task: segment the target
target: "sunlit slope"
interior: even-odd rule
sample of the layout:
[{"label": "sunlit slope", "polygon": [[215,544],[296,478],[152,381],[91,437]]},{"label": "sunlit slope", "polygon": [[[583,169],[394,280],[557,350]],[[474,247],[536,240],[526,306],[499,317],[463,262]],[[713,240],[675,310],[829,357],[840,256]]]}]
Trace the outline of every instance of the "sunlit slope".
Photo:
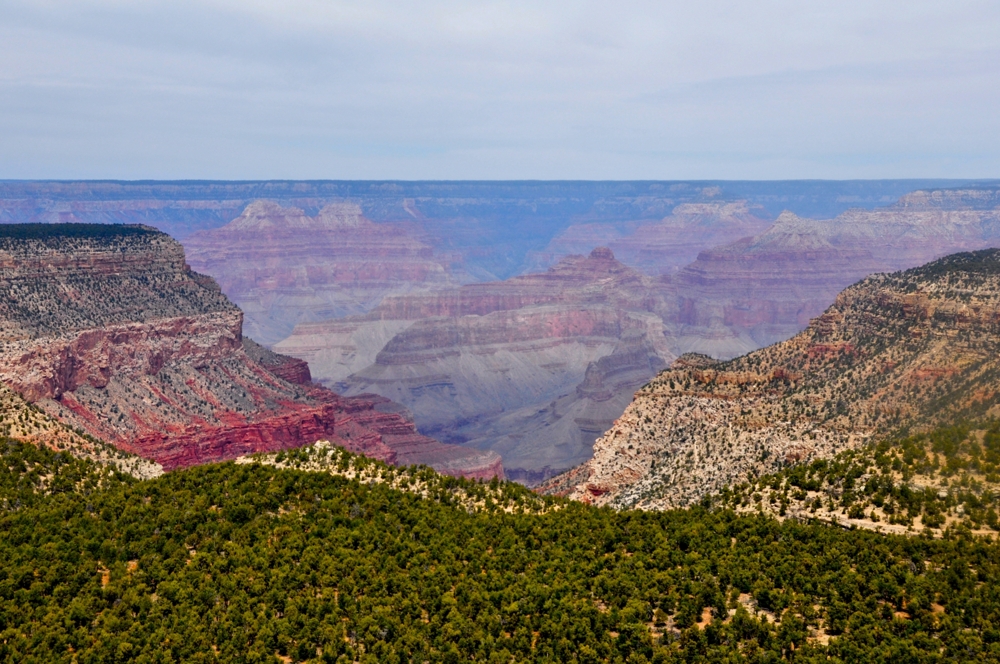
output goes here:
[{"label": "sunlit slope", "polygon": [[1000,380],[1000,249],[952,255],[923,267],[887,275],[874,275],[843,291],[831,307],[795,338],[720,364],[682,361],[640,389],[616,425],[596,443],[593,460],[547,483],[546,490],[601,504],[658,508],[696,503],[704,496],[793,463],[822,458],[878,440],[902,426],[920,427],[997,414]]}]

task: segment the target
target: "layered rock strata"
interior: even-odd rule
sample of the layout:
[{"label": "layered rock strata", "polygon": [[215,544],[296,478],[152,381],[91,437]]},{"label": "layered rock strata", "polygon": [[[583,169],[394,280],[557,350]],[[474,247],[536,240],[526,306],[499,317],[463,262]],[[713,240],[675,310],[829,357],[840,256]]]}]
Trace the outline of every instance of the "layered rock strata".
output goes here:
[{"label": "layered rock strata", "polygon": [[541,489],[593,503],[658,509],[690,504],[723,488],[796,462],[825,457],[866,443],[901,426],[921,426],[973,417],[1000,416],[1000,262],[1000,249],[954,255],[919,268],[888,275],[875,275],[845,290],[824,314],[811,322],[807,330],[787,341],[720,364],[689,356],[642,388],[616,424],[595,444],[592,460],[550,481]]},{"label": "layered rock strata", "polygon": [[77,457],[89,459],[102,465],[111,466],[120,471],[139,479],[149,479],[162,475],[163,469],[160,464],[122,451],[77,429],[73,429],[36,406],[26,401],[23,397],[0,383],[0,435],[9,438],[24,441],[60,452],[67,452]]},{"label": "layered rock strata", "polygon": [[[851,206],[870,207],[892,203],[900,196],[915,189],[960,185],[959,181],[897,181],[676,182],[468,181],[464,182],[398,181],[23,181],[0,181],[0,223],[56,222],[139,223],[153,226],[184,242],[194,231],[217,228],[237,217],[252,201],[264,199],[304,210],[311,216],[331,202],[354,200],[378,225],[407,224],[438,252],[445,251],[460,259],[457,266],[481,280],[503,279],[524,272],[528,253],[544,249],[549,241],[572,224],[599,224],[625,233],[636,224],[660,220],[681,204],[747,200],[751,209],[763,204],[771,219],[784,208],[809,217],[830,218]],[[604,246],[615,237],[605,237],[565,251],[540,269],[551,266],[564,254],[589,252],[594,246]]]},{"label": "layered rock strata", "polygon": [[[430,459],[446,459],[447,453],[438,442],[417,434],[412,424],[398,415],[377,411],[372,400],[342,398],[311,382],[307,364],[273,353],[242,337],[242,314],[209,278],[191,271],[177,242],[151,228],[79,225],[61,226],[24,225],[0,227],[0,381],[62,421],[129,452],[157,461],[167,469],[299,446],[325,439],[392,464],[401,456],[418,461],[422,444]],[[482,477],[491,470],[502,474],[497,456],[453,447],[445,471]]]},{"label": "layered rock strata", "polygon": [[594,246],[608,246],[620,261],[649,275],[670,274],[695,260],[701,251],[761,233],[772,223],[767,214],[760,206],[750,206],[746,201],[684,203],[673,208],[671,214],[656,222],[638,222],[613,224],[596,222],[573,224],[550,241],[546,249],[531,256],[531,269],[544,269],[567,255],[587,252]]},{"label": "layered rock strata", "polygon": [[786,211],[765,232],[699,254],[697,260],[667,279],[668,300],[674,309],[667,316],[679,352],[697,351],[725,359],[786,339],[805,328],[810,319],[820,314],[844,287],[872,273],[910,268],[954,252],[982,249],[1000,242],[1000,209],[997,192],[992,190],[920,191],[903,197],[894,205],[873,210],[850,210],[831,220],[804,219]]},{"label": "layered rock strata", "polygon": [[500,452],[510,476],[532,482],[589,458],[592,440],[607,427],[625,404],[622,400],[672,358],[658,313],[663,305],[652,280],[621,264],[607,248],[594,250],[589,256],[569,256],[548,272],[427,294],[390,297],[366,316],[297,326],[294,334],[273,348],[308,361],[317,379],[347,394],[371,392],[383,395],[410,408],[421,431],[449,442]]},{"label": "layered rock strata", "polygon": [[296,323],[335,318],[369,311],[387,295],[453,285],[446,268],[434,255],[432,248],[392,226],[376,224],[364,217],[357,205],[348,203],[328,204],[314,217],[307,216],[301,209],[259,200],[246,207],[242,214],[224,227],[193,233],[184,241],[191,267],[216,278],[223,292],[245,311],[247,334],[268,346],[289,335]]},{"label": "layered rock strata", "polygon": [[664,367],[669,353],[654,346],[650,337],[644,331],[632,330],[624,333],[610,353],[588,364],[581,380],[574,389],[546,403],[535,403],[467,428],[467,434],[475,441],[488,441],[491,449],[508,458],[521,461],[517,467],[511,466],[507,476],[532,486],[562,472],[568,466],[590,459],[594,441],[610,428],[630,402],[635,389]]}]

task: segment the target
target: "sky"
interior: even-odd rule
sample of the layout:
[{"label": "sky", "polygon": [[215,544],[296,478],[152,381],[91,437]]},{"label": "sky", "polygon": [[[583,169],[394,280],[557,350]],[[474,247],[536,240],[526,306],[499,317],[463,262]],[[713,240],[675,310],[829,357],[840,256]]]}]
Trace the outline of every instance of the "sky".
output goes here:
[{"label": "sky", "polygon": [[865,0],[590,2],[583,0],[545,2],[269,0],[126,1],[98,0],[0,0],[0,178],[237,179],[786,179],[813,178],[1000,177],[1000,1]]}]

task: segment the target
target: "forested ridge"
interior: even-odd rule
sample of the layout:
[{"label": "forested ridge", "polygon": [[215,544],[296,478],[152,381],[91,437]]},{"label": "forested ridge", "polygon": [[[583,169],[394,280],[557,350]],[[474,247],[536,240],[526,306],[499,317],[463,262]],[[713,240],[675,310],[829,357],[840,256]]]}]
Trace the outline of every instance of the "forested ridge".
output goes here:
[{"label": "forested ridge", "polygon": [[976,423],[962,423],[913,434],[890,437],[877,444],[842,453],[831,459],[821,459],[791,467],[723,491],[714,501],[739,511],[756,511],[798,518],[815,518],[844,525],[899,532],[925,532],[938,537],[946,527],[994,537],[1000,530],[1000,420]]},{"label": "forested ridge", "polygon": [[[0,517],[0,655],[5,662],[524,661],[633,662],[654,661],[1000,661],[1000,550],[994,542],[952,529],[942,538],[893,536],[701,507],[667,512],[615,511],[534,496],[513,484],[486,485],[437,476],[427,469],[394,470],[403,486],[293,468],[319,452],[306,450],[282,454],[283,469],[261,463],[207,465],[140,482],[59,452],[5,441],[0,472],[3,507]],[[387,467],[331,449],[330,457],[372,477]],[[458,492],[479,505],[451,499]]]}]

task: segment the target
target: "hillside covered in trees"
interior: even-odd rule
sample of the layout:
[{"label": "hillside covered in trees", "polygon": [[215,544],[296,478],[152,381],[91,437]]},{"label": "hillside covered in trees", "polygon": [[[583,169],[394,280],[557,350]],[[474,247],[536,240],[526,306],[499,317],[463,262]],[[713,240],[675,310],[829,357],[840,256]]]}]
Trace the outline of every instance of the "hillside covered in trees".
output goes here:
[{"label": "hillside covered in trees", "polygon": [[815,519],[845,526],[900,533],[925,533],[937,537],[947,528],[961,528],[975,534],[995,536],[1000,530],[1000,421],[980,425],[960,424],[920,433],[889,438],[875,445],[843,453],[831,459],[801,464],[722,491],[715,501],[741,512],[763,512],[783,518]]},{"label": "hillside covered in trees", "polygon": [[439,476],[425,468],[396,469],[326,446],[173,472],[155,479],[138,480],[56,451],[5,440],[0,449],[0,660],[24,662],[461,662],[840,661],[887,662],[1000,661],[1000,545],[956,527],[943,530],[943,537],[888,535],[702,506],[667,512],[616,511],[534,495],[511,483],[480,484]]}]

